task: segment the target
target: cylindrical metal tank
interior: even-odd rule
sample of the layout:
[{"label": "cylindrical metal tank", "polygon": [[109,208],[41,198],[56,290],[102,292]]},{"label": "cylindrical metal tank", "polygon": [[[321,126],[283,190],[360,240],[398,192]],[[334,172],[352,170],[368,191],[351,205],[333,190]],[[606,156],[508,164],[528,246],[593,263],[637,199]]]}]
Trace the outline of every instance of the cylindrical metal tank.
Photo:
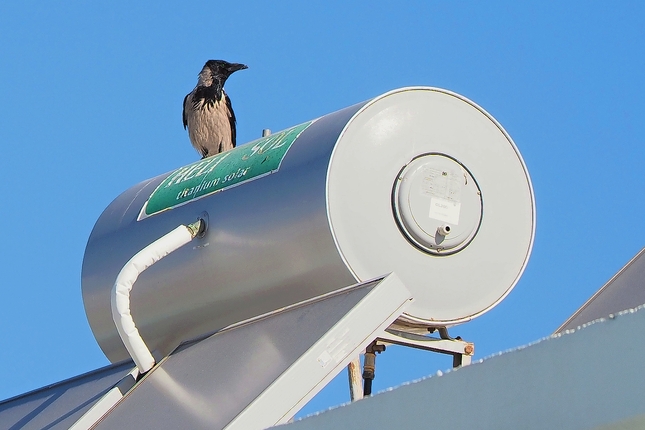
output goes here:
[{"label": "cylindrical metal tank", "polygon": [[535,224],[534,198],[529,176],[518,149],[503,128],[489,114],[470,100],[449,91],[427,87],[411,87],[396,90],[140,183],[116,198],[99,218],[88,241],[82,268],[82,292],[89,323],[101,348],[112,362],[128,357],[112,321],[109,294],[119,270],[136,252],[177,226],[204,217],[209,221],[205,236],[176,251],[143,273],[132,290],[132,313],[141,334],[151,350],[165,355],[181,342],[260,314],[362,281],[395,272],[416,299],[398,323],[413,326],[439,326],[460,324],[491,309],[509,293],[523,272],[532,247]]}]

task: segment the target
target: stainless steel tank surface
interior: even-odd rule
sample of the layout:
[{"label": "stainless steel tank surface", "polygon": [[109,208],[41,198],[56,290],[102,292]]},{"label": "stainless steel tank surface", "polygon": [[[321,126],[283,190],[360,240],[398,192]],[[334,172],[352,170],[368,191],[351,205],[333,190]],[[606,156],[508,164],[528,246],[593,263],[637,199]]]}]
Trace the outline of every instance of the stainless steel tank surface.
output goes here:
[{"label": "stainless steel tank surface", "polygon": [[131,294],[131,309],[138,328],[149,349],[164,356],[179,343],[226,326],[340,288],[395,272],[416,299],[397,323],[413,327],[448,326],[463,323],[491,309],[513,289],[524,269],[532,248],[535,226],[535,206],[530,178],[519,151],[507,133],[495,119],[472,101],[449,91],[425,86],[399,89],[268,136],[135,185],[116,198],[100,216],[88,240],[82,268],[82,292],[88,320],[99,345],[112,362],[128,357],[111,317],[110,292],[121,267],[138,251],[177,226],[204,217],[208,223],[206,234],[161,260],[140,276]]}]

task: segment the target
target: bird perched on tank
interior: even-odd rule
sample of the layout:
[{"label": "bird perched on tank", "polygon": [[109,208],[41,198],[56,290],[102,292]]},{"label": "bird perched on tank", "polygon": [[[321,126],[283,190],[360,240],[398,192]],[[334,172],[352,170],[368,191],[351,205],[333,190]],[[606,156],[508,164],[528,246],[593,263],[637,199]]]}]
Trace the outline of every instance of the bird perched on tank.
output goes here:
[{"label": "bird perched on tank", "polygon": [[184,129],[188,128],[189,137],[193,147],[205,158],[236,147],[236,119],[230,99],[224,90],[224,85],[229,76],[236,71],[246,69],[247,65],[236,63],[231,63],[221,60],[207,60],[198,76],[197,86],[184,98],[183,107],[183,121]]}]

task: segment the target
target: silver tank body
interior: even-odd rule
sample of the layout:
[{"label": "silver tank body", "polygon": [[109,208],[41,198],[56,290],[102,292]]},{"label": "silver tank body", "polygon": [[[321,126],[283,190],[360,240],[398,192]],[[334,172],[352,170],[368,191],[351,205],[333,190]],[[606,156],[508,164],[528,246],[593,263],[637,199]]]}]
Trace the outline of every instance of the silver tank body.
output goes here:
[{"label": "silver tank body", "polygon": [[[359,282],[395,271],[416,298],[414,306],[402,323],[412,325],[448,325],[464,322],[492,308],[512,289],[525,267],[533,242],[535,212],[531,185],[525,166],[513,142],[492,117],[469,100],[444,90],[422,87],[397,90],[316,119],[295,139],[275,171],[147,216],[140,216],[152,194],[172,172],[145,181],[130,188],[114,200],[100,216],[88,240],[82,268],[82,293],[88,321],[101,348],[112,363],[128,357],[112,321],[110,302],[111,287],[123,265],[138,251],[180,224],[187,224],[207,214],[208,229],[205,235],[159,261],[140,276],[131,293],[131,313],[143,338],[154,353],[164,356],[181,342],[221,329],[227,325]],[[445,256],[419,249],[401,229],[392,202],[393,189],[402,168],[421,155],[437,152],[459,160],[478,182],[483,198],[483,216],[464,248]],[[413,209],[409,218],[419,215]]]}]

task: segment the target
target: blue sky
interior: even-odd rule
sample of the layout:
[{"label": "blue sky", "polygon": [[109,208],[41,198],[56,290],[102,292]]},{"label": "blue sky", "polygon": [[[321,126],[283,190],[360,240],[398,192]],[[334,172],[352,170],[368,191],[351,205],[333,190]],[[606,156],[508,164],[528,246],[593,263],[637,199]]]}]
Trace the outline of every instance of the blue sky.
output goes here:
[{"label": "blue sky", "polygon": [[[109,364],[88,329],[80,292],[80,275],[85,243],[98,216],[117,195],[138,182],[198,159],[181,124],[181,103],[206,59],[217,58],[248,64],[250,69],[235,74],[227,84],[238,118],[238,143],[258,138],[263,128],[280,130],[403,86],[422,85],[441,87],[460,93],[482,106],[503,125],[520,149],[532,178],[537,204],[537,231],[533,254],[523,278],[504,302],[477,319],[451,331],[476,344],[477,358],[524,344],[549,334],[645,245],[645,144],[645,7],[642,2],[531,1],[527,2],[443,2],[429,0],[414,2],[219,2],[60,2],[3,2],[0,6],[0,139],[2,251],[2,310],[0,317],[0,400]],[[376,391],[450,367],[450,358],[392,348],[378,358]],[[302,412],[311,412],[348,400],[344,373]]]}]

